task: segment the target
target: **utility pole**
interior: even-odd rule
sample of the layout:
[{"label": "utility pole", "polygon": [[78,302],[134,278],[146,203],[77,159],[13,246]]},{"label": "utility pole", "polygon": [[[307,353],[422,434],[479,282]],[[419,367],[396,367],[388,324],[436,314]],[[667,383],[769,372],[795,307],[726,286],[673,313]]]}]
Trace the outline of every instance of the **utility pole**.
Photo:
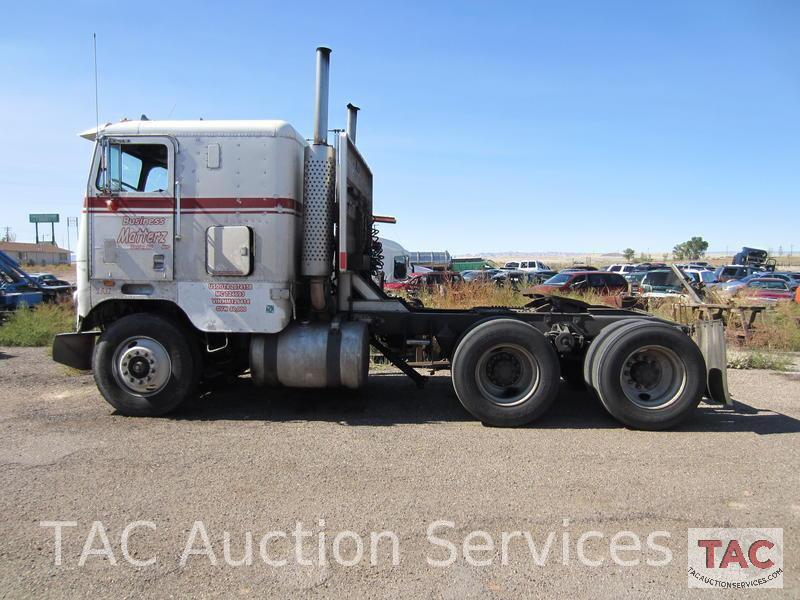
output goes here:
[{"label": "utility pole", "polygon": [[78,221],[77,217],[67,217],[67,248],[71,253],[70,238],[70,227],[73,226],[75,227],[77,232],[78,225]]}]

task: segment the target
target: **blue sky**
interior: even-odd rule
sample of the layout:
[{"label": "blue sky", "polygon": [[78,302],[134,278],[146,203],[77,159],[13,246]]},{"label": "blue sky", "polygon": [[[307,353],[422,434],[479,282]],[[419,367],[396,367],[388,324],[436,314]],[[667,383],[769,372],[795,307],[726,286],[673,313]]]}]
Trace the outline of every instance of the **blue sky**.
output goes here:
[{"label": "blue sky", "polygon": [[91,32],[98,33],[101,122],[146,114],[151,118],[283,118],[305,135],[311,135],[315,46],[332,47],[331,127],[343,126],[347,101],[361,105],[358,142],[375,175],[375,212],[398,216],[398,225],[383,227],[383,233],[411,250],[447,249],[454,253],[489,251],[618,251],[625,247],[660,252],[694,235],[703,235],[715,251],[747,245],[800,250],[800,2],[763,0],[750,2],[366,2],[349,5],[335,2],[110,2],[8,3],[0,27],[0,126],[5,142],[0,149],[0,226],[12,226],[21,242],[34,238],[28,212],[60,212],[62,220],[56,239],[65,244],[65,217],[79,214],[92,145],[75,134],[95,124]]}]

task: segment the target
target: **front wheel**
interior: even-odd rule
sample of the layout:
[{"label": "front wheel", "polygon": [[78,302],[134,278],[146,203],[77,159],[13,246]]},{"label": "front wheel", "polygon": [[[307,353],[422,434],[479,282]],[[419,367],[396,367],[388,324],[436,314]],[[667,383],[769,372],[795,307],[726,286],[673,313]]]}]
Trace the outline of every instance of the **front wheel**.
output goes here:
[{"label": "front wheel", "polygon": [[559,368],[557,355],[543,334],[530,325],[513,319],[492,319],[477,326],[466,334],[458,345],[452,359],[452,380],[457,395],[463,406],[474,416],[486,424],[497,426],[516,426],[526,424],[541,416],[552,404],[558,394]]},{"label": "front wheel", "polygon": [[105,400],[122,414],[132,416],[156,416],[168,413],[194,393],[199,379],[200,371],[199,351],[185,330],[160,316],[149,314],[137,314],[124,317],[110,325],[101,336],[95,348],[92,366],[96,383]]}]

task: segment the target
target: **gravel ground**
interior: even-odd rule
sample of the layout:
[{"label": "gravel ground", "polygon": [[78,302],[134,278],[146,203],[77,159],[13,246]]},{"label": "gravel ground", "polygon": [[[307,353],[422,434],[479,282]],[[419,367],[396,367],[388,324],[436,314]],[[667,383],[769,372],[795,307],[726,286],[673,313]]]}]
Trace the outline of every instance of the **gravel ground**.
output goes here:
[{"label": "gravel ground", "polygon": [[[610,418],[586,393],[564,388],[555,409],[531,427],[509,430],[483,427],[462,410],[445,375],[433,377],[424,392],[393,371],[373,374],[368,389],[357,398],[346,394],[253,390],[245,380],[211,391],[170,418],[140,419],[117,416],[99,396],[89,375],[76,375],[51,362],[45,349],[0,348],[0,597],[137,597],[146,596],[321,597],[680,597],[693,596],[687,586],[687,527],[781,527],[785,539],[784,587],[770,596],[800,597],[798,541],[800,514],[800,374],[734,370],[729,375],[736,411],[702,406],[694,419],[675,431],[655,433],[626,430]],[[643,546],[617,555],[639,565],[623,566],[613,563],[609,539],[620,530],[632,531]],[[195,553],[180,563],[196,520],[201,521],[214,557]],[[447,567],[431,566],[427,559],[446,560],[450,550],[427,537],[427,528],[439,520],[451,522],[433,531],[436,538],[454,544],[456,559]],[[536,565],[523,534],[506,538],[505,562],[502,550],[503,532],[527,531],[538,553],[552,532],[554,543]],[[586,556],[603,562],[590,568],[577,560],[576,539],[592,529],[603,535],[587,544]],[[60,566],[54,564],[54,532],[41,521],[73,521],[77,526],[64,528]],[[392,544],[388,536],[379,541],[372,566],[370,531],[396,534],[399,564],[392,564]],[[253,536],[252,565],[232,566],[225,562],[226,536],[232,561],[243,557],[248,532]],[[356,558],[356,535],[339,534],[339,560],[333,554],[336,535],[348,530],[356,533],[364,548],[364,558],[352,567],[342,563]],[[667,532],[653,541],[668,549],[673,559],[663,566],[646,564],[666,560],[667,553],[645,542],[653,531]],[[297,560],[293,533],[299,522],[309,535]],[[137,520],[154,523],[132,529],[126,547],[120,541],[125,526]],[[103,548],[103,532],[107,533],[111,558],[81,552]],[[260,557],[259,542],[270,531],[278,532],[264,546],[272,566]],[[462,543],[473,530],[468,545],[495,544],[492,550],[464,550]],[[747,597],[750,591],[714,591],[715,597]],[[126,548],[132,560],[156,559],[151,565],[135,566],[122,553]],[[194,550],[204,548],[201,531],[195,528]]]}]

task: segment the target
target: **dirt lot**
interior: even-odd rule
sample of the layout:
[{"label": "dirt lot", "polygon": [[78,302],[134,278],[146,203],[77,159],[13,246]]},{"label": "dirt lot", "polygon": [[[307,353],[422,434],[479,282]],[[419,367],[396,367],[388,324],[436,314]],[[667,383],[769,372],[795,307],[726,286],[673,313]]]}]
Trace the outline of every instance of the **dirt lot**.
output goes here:
[{"label": "dirt lot", "polygon": [[[800,531],[800,375],[753,371],[729,373],[737,411],[702,406],[695,419],[677,431],[654,433],[630,431],[619,426],[585,393],[565,389],[552,412],[530,428],[510,430],[482,427],[462,410],[445,376],[436,377],[420,392],[405,377],[389,372],[375,374],[360,398],[334,393],[260,392],[243,383],[209,393],[171,418],[145,420],[116,416],[98,395],[89,375],[70,375],[49,360],[45,349],[0,349],[0,511],[0,597],[268,596],[357,597],[690,597],[687,585],[687,527],[781,527],[785,542],[784,587],[770,596],[800,597],[798,538]],[[552,553],[537,565],[521,536],[508,544],[505,562],[500,549],[503,532],[529,531],[539,550],[553,531]],[[631,530],[642,542],[642,549],[620,553],[633,567],[613,563],[608,539],[620,530]],[[218,565],[207,555],[192,555],[180,566],[195,521],[202,521]],[[81,555],[95,520],[101,522],[117,565],[99,555]],[[332,539],[347,529],[364,539],[365,558],[353,566],[341,564],[355,555],[356,540],[342,536],[339,559],[332,558]],[[370,564],[370,532],[393,531],[398,538],[399,564],[392,564],[392,543],[378,544],[374,566]],[[464,557],[462,542],[472,530],[484,530],[496,547]],[[576,560],[576,538],[592,529],[600,533],[584,553],[603,563],[592,568]],[[64,528],[61,566],[54,565],[54,532],[40,521],[74,521],[77,526]],[[426,530],[439,519],[453,523],[434,530],[435,539],[454,543],[456,560],[444,568],[427,563],[448,558],[450,550],[429,540]],[[253,564],[230,567],[223,554],[227,531],[232,561],[242,558],[248,532],[253,533]],[[156,560],[146,566],[133,566],[123,555],[121,532],[137,519],[154,523],[131,529],[127,549],[132,560]],[[650,566],[645,561],[668,557],[643,541],[655,530],[673,559],[663,566]],[[286,560],[285,566],[269,566],[259,555],[259,541],[270,531],[287,532],[287,537],[268,538],[267,557]],[[310,532],[298,559],[292,535],[299,521]],[[99,525],[87,548],[103,548]],[[747,591],[713,592],[720,597],[748,597]],[[326,561],[319,560],[318,547],[322,533]],[[191,548],[204,548],[199,530]]]}]

